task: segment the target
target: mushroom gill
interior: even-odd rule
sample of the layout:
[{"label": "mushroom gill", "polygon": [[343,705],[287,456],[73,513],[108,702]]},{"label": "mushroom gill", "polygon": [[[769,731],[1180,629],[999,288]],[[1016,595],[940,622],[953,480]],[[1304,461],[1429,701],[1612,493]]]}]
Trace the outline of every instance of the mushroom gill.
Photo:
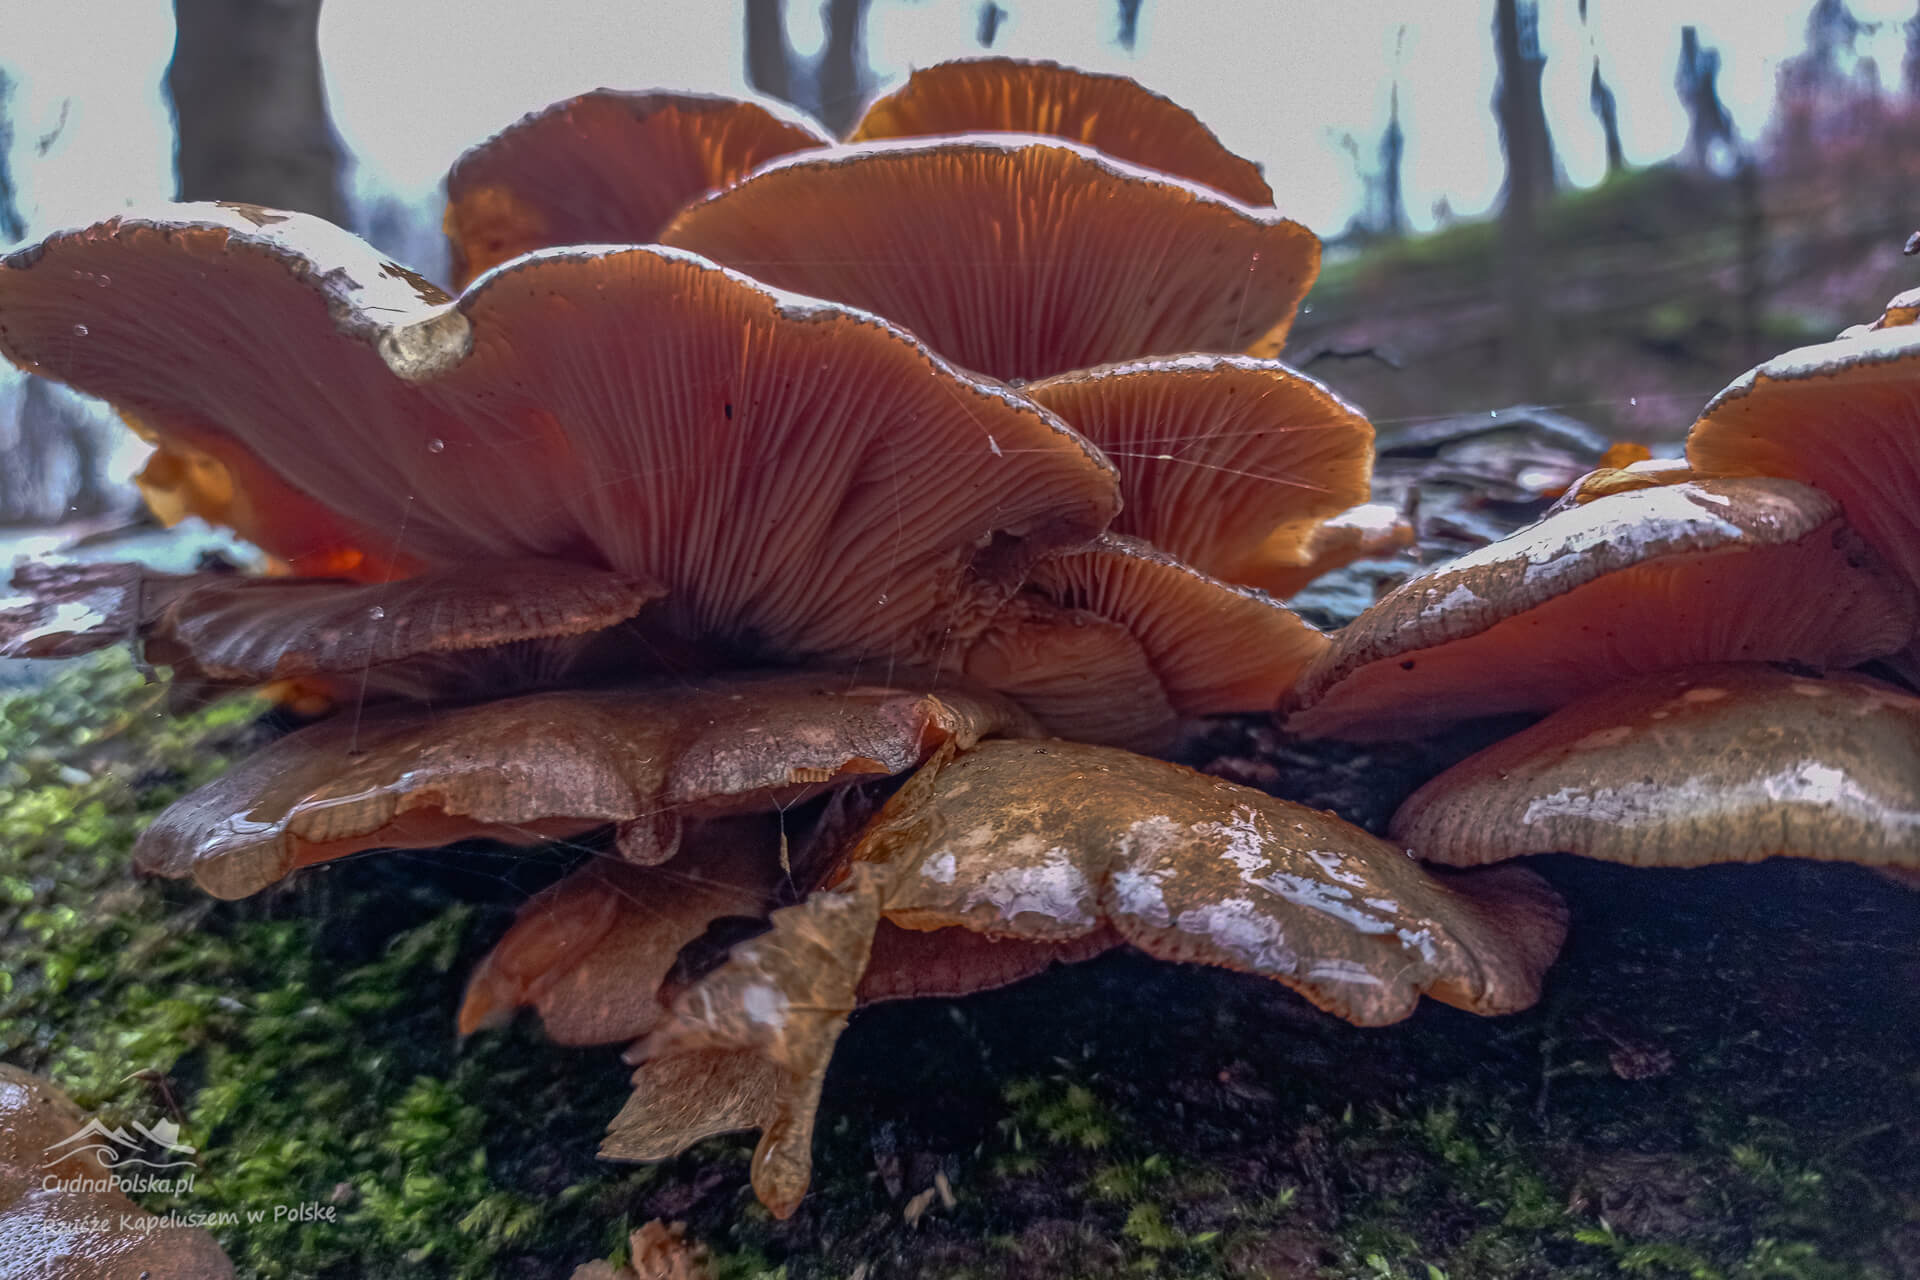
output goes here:
[{"label": "mushroom gill", "polygon": [[863,307],[909,328],[943,357],[1001,379],[1032,379],[1107,362],[1195,351],[1278,352],[1296,309],[1318,270],[1319,241],[1300,224],[1154,171],[1137,168],[1073,143],[1014,135],[868,143],[783,158],[682,211],[660,238],[785,288]]},{"label": "mushroom gill", "polygon": [[682,205],[734,181],[763,162],[794,151],[829,146],[832,138],[779,103],[670,91],[629,92],[603,88],[556,103],[531,114],[462,154],[448,173],[445,231],[452,250],[455,279],[463,284],[507,260],[533,250],[564,245],[646,243],[652,241]]}]

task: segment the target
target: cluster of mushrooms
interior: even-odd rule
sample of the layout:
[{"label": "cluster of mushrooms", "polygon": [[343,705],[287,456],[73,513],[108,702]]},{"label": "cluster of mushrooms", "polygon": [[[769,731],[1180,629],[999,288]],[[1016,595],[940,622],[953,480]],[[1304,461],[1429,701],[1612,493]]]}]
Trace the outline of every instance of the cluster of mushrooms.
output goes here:
[{"label": "cluster of mushrooms", "polygon": [[[1367,500],[1373,430],[1358,411],[1273,357],[1319,265],[1316,238],[1276,212],[1266,181],[1183,109],[1122,78],[994,58],[929,67],[872,106],[844,143],[762,104],[672,93],[593,92],[529,117],[464,156],[447,179],[457,298],[317,219],[238,205],[182,205],[55,235],[0,264],[0,351],[25,368],[111,401],[157,448],[142,481],[157,512],[227,524],[277,559],[276,575],[161,575],[132,565],[28,565],[0,607],[0,653],[61,657],[129,639],[195,691],[277,684],[338,707],[170,808],[140,840],[137,865],[233,899],[360,850],[575,841],[598,855],[532,900],[472,976],[458,1024],[471,1033],[531,1007],[560,1043],[628,1045],[634,1090],[602,1147],[610,1158],[659,1159],[713,1133],[759,1128],[752,1186],[782,1216],[802,1198],[823,1071],[851,1011],[870,1000],[979,991],[1117,946],[1269,977],[1356,1024],[1403,1019],[1423,994],[1486,1015],[1530,1005],[1564,936],[1565,910],[1545,881],[1517,865],[1438,871],[1556,849],[1661,866],[1790,855],[1920,867],[1920,700],[1853,667],[1914,674],[1920,535],[1920,308],[1761,367],[1714,401],[1692,433],[1689,460],[1591,475],[1539,524],[1408,582],[1331,636],[1279,602],[1318,573],[1400,534],[1337,517]],[[1325,813],[1164,761],[1200,716],[1273,711],[1301,738],[1404,739],[1495,712],[1552,714],[1425,785],[1395,817],[1390,844]],[[765,927],[700,970],[713,923],[744,915]]]}]

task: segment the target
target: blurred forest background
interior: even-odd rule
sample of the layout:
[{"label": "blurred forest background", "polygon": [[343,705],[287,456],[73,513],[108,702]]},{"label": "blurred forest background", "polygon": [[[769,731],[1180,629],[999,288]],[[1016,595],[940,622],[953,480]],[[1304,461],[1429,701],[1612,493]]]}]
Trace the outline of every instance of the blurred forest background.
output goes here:
[{"label": "blurred forest background", "polygon": [[[1377,64],[1341,69],[1382,99],[1384,124],[1370,135],[1298,119],[1275,128],[1320,130],[1351,170],[1315,225],[1329,241],[1325,268],[1286,357],[1347,393],[1385,427],[1525,402],[1547,404],[1622,437],[1672,443],[1708,395],[1760,358],[1869,318],[1920,273],[1899,251],[1915,224],[1920,158],[1920,11],[1862,13],[1869,0],[1810,0],[1791,6],[1798,47],[1766,60],[1772,99],[1744,129],[1723,98],[1722,79],[1757,53],[1715,47],[1698,26],[1678,24],[1669,83],[1615,82],[1600,43],[1580,36],[1614,0],[1485,0],[1407,9]],[[437,194],[383,189],[357,163],[329,112],[329,97],[365,88],[329,79],[323,60],[323,0],[172,0],[172,45],[158,99],[169,108],[174,192],[181,199],[234,199],[308,211],[342,223],[428,275],[444,274]],[[906,67],[878,68],[870,56],[876,10],[938,12],[938,57],[1008,51],[1124,72],[1139,58],[1143,82],[1183,98],[1149,73],[1146,46],[1198,11],[1169,0],[1104,0],[1075,45],[1012,45],[1025,13],[1067,1],[822,0],[716,2],[682,8],[733,31],[713,45],[740,60],[738,82],[792,103],[839,131]],[[111,523],[135,504],[123,478],[137,450],[101,407],[29,378],[0,380],[0,526]],[[1461,65],[1463,79],[1491,67],[1492,83],[1460,86],[1483,104],[1499,147],[1499,189],[1485,212],[1460,217],[1445,196],[1409,210],[1408,136],[1472,128],[1403,109],[1403,80],[1443,26],[1487,56]],[[33,56],[14,41],[15,66],[0,45],[0,249],[60,225],[36,214],[29,169],[58,152],[80,113],[69,96],[22,101],[12,90]],[[1685,113],[1685,142],[1676,155],[1635,166],[1620,124],[1635,95],[1657,94]],[[1553,56],[1586,81],[1590,119],[1551,116],[1543,94]],[[1563,160],[1572,144],[1604,155],[1604,176],[1578,186]],[[1276,85],[1296,75],[1317,50],[1307,45],[1263,55]],[[527,7],[555,49],[567,49],[566,6]],[[405,16],[395,9],[394,75],[434,54],[410,46]],[[395,106],[392,129],[422,129],[433,111]],[[528,101],[463,133],[472,141],[539,101]],[[132,129],[126,132],[129,170],[153,170]],[[1301,184],[1270,171],[1284,212]],[[1218,30],[1196,34],[1225,48],[1239,33],[1210,15]],[[15,35],[33,0],[8,0]],[[1256,104],[1266,88],[1256,81],[1235,88]],[[1674,25],[1647,23],[1648,38],[1668,39]],[[1248,5],[1264,22],[1286,4]]]}]

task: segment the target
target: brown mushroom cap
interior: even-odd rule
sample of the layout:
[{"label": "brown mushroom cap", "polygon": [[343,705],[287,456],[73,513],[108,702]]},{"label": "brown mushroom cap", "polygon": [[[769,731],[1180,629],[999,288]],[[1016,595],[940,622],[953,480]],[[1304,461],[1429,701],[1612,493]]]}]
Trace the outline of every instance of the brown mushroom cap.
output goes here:
[{"label": "brown mushroom cap", "polygon": [[1837,498],[1850,524],[1918,589],[1920,584],[1920,412],[1920,326],[1904,324],[1782,354],[1752,370],[1710,401],[1688,436],[1687,458],[1698,470],[1722,474],[1784,476],[1815,486]]},{"label": "brown mushroom cap", "polygon": [[1282,705],[1291,733],[1365,740],[1413,737],[1465,718],[1549,709],[1639,673],[1714,661],[1796,661],[1814,666],[1847,667],[1899,649],[1914,634],[1915,596],[1843,522],[1833,498],[1792,480],[1706,479],[1625,492],[1568,509],[1400,586],[1340,632]]},{"label": "brown mushroom cap", "polygon": [[778,103],[667,91],[620,91],[603,88],[555,103],[526,117],[463,154],[448,173],[445,230],[452,248],[455,277],[460,284],[525,251],[563,245],[649,243],[682,206],[782,154],[832,145],[832,137]]},{"label": "brown mushroom cap", "polygon": [[[1326,636],[1270,597],[1216,581],[1139,540],[1104,534],[1085,550],[1058,554],[1034,564],[1026,596],[996,617],[961,662],[967,678],[1019,700],[1055,733],[1076,739],[1151,750],[1171,742],[1180,717],[1269,709],[1329,643]],[[1140,654],[1150,680],[1141,681],[1131,652]]]},{"label": "brown mushroom cap", "polygon": [[1272,206],[1274,195],[1255,164],[1231,151],[1191,112],[1128,77],[1085,71],[1051,62],[989,57],[950,61],[913,71],[902,86],[872,102],[847,139],[851,142],[926,136],[1006,132],[1055,136],[1086,145],[1124,161],[1210,187],[1250,206]]},{"label": "brown mushroom cap", "polygon": [[1851,672],[1815,679],[1763,665],[1716,665],[1666,672],[1588,696],[1440,774],[1408,799],[1393,819],[1392,834],[1424,859],[1469,866],[1523,854],[1561,851],[1643,866],[1686,866],[1790,856],[1920,870],[1920,698]]},{"label": "brown mushroom cap", "polygon": [[1437,881],[1402,852],[1330,816],[1164,762],[1080,743],[988,743],[958,755],[945,749],[897,792],[856,843],[840,884],[774,915],[774,931],[734,949],[726,963],[679,995],[671,1017],[636,1048],[635,1092],[611,1130],[603,1155],[661,1159],[710,1134],[748,1126],[765,1129],[752,1165],[755,1192],[780,1217],[790,1214],[805,1191],[820,1080],[886,921],[930,933],[925,944],[950,960],[1005,967],[991,952],[941,946],[942,934],[959,928],[997,939],[1096,951],[1117,935],[1163,958],[1214,964],[1275,978],[1343,1017],[1368,1025],[1406,1017],[1422,993],[1485,1014],[1530,1005],[1565,933],[1565,910],[1544,882],[1513,867]]},{"label": "brown mushroom cap", "polygon": [[149,661],[173,667],[179,677],[245,686],[292,678],[358,673],[415,659],[591,634],[625,621],[662,593],[660,589],[608,571],[560,561],[514,560],[437,569],[403,581],[379,584],[212,573],[174,576],[127,564],[28,564],[14,572],[15,595],[0,600],[0,657],[66,657],[137,637]]},{"label": "brown mushroom cap", "polygon": [[778,855],[779,821],[772,814],[692,823],[679,854],[664,864],[643,867],[599,857],[527,901],[514,924],[471,974],[457,1024],[461,1036],[504,1023],[519,1006],[537,1010],[548,1037],[561,1044],[583,1045],[628,1042],[650,1031],[666,1013],[661,990],[683,947],[701,937],[716,918],[765,915],[784,876]]},{"label": "brown mushroom cap", "polygon": [[1025,387],[1026,395],[1055,412],[1112,457],[1121,475],[1122,508],[1110,531],[1135,535],[1214,578],[1270,590],[1291,583],[1311,558],[1314,534],[1325,520],[1368,499],[1374,431],[1365,417],[1321,384],[1275,361],[1228,355],[1191,355],[1100,366],[1047,378]]},{"label": "brown mushroom cap", "polygon": [[[125,406],[162,435],[252,458],[331,514],[353,547],[421,566],[530,555],[590,562],[668,588],[657,610],[666,631],[750,656],[930,659],[948,630],[998,602],[1035,554],[1083,541],[1110,520],[1117,498],[1110,464],[1050,414],[999,386],[957,374],[907,334],[867,314],[785,295],[690,255],[654,247],[540,253],[493,272],[452,303],[346,234],[310,218],[226,205],[174,206],[162,220],[115,219],[11,256],[0,267],[0,349],[27,366]],[[283,557],[303,551],[298,539],[265,546]]]},{"label": "brown mushroom cap", "polygon": [[1066,942],[1110,924],[1125,940],[1163,959],[1213,964],[1276,979],[1327,1011],[1365,1026],[1406,1018],[1422,994],[1483,1014],[1511,1012],[1531,1004],[1564,934],[1564,914],[1552,892],[1538,879],[1434,881],[1401,851],[1328,814],[1168,763],[1107,748],[1051,741],[987,743],[916,775],[871,824],[851,857],[886,869],[883,916],[909,928],[963,927],[997,937]]},{"label": "brown mushroom cap", "polygon": [[135,864],[158,875],[191,876],[216,897],[247,897],[300,867],[372,848],[428,848],[475,836],[528,845],[617,823],[622,853],[634,862],[662,862],[677,850],[682,819],[770,810],[834,787],[910,769],[948,739],[969,743],[985,733],[1032,731],[1021,711],[990,695],[859,685],[832,672],[674,682],[645,688],[537,694],[437,713],[399,709],[335,718],[283,738],[168,808],[139,839]]},{"label": "brown mushroom cap", "polygon": [[173,1280],[230,1280],[234,1268],[207,1231],[161,1220],[139,1208],[120,1190],[47,1185],[48,1178],[60,1183],[107,1182],[103,1169],[79,1143],[67,1158],[50,1162],[50,1151],[82,1134],[91,1117],[54,1083],[0,1062],[0,1269],[11,1280],[130,1280],[143,1276]]},{"label": "brown mushroom cap", "polygon": [[878,921],[878,893],[864,872],[856,871],[846,891],[815,895],[803,904],[773,912],[769,932],[733,948],[726,962],[678,998],[671,1018],[628,1053],[639,1064],[633,1078],[634,1092],[612,1124],[599,1152],[603,1157],[639,1160],[663,1159],[708,1136],[743,1129],[763,1130],[750,1165],[754,1192],[778,1218],[795,1211],[810,1179],[812,1131],[828,1061],[852,1009]]},{"label": "brown mushroom cap", "polygon": [[1031,379],[1106,362],[1201,350],[1276,354],[1319,265],[1319,241],[1300,224],[1067,142],[990,135],[937,141],[871,143],[784,158],[681,212],[660,238],[786,288],[863,307],[906,326],[947,359],[996,377]]}]

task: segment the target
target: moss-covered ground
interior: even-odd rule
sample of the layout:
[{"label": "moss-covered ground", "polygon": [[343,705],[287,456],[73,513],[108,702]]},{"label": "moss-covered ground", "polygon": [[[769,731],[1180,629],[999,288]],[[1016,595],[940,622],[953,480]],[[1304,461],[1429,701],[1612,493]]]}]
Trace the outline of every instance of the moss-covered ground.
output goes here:
[{"label": "moss-covered ground", "polygon": [[[1278,986],[1120,955],[971,1000],[879,1007],[855,1018],[826,1089],[814,1191],[791,1221],[773,1222],[746,1190],[747,1138],[717,1140],[656,1168],[601,1165],[592,1150],[624,1092],[614,1052],[556,1049],[525,1025],[457,1045],[451,1025],[464,974],[531,890],[563,870],[565,855],[382,855],[353,860],[246,903],[210,903],[192,888],[134,880],[125,866],[132,836],[168,800],[263,739],[259,705],[242,701],[174,719],[123,659],[100,659],[0,707],[0,1058],[52,1074],[84,1103],[123,1121],[177,1114],[203,1165],[191,1195],[147,1208],[237,1215],[219,1234],[243,1275],[269,1277],[564,1277],[580,1260],[616,1256],[626,1230],[654,1217],[685,1220],[724,1277],[1278,1276],[1421,1280],[1553,1276],[1815,1280],[1920,1278],[1920,897],[1851,868],[1782,864],[1663,875],[1549,859],[1542,867],[1573,904],[1574,938],[1539,1009],[1492,1022],[1432,1006],[1392,1029],[1358,1030],[1319,1015]],[[325,1205],[334,1221],[289,1222],[276,1206]]]}]

